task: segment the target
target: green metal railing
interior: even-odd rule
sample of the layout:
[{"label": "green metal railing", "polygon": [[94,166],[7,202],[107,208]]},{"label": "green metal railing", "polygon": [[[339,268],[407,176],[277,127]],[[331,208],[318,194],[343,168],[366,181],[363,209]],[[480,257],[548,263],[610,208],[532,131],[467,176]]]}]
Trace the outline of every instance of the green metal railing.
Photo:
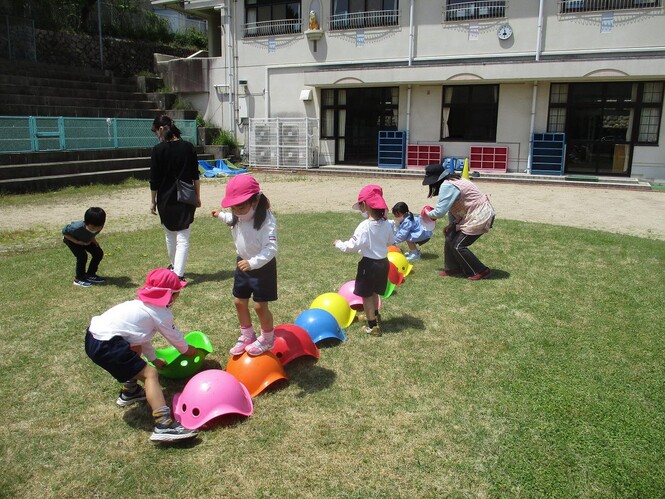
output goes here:
[{"label": "green metal railing", "polygon": [[[117,118],[33,117],[0,116],[0,153],[40,152],[53,151],[88,150],[127,148],[150,148],[158,142],[155,135],[151,130],[153,119]],[[176,125],[181,130],[183,139],[196,144],[196,120],[177,120]]]}]

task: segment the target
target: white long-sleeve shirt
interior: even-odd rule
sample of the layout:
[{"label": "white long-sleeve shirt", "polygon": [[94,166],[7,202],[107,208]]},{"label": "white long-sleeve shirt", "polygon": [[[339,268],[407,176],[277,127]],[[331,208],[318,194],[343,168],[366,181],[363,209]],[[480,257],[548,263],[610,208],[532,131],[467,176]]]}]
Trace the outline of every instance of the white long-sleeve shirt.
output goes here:
[{"label": "white long-sleeve shirt", "polygon": [[360,252],[362,256],[374,259],[379,259],[386,258],[388,252],[387,247],[394,243],[394,236],[393,225],[387,220],[383,219],[377,220],[367,219],[360,223],[354,232],[352,238],[347,241],[338,241],[334,247],[346,253],[356,252]]},{"label": "white long-sleeve shirt", "polygon": [[102,314],[91,319],[89,330],[93,337],[101,341],[107,341],[116,336],[122,337],[132,346],[140,346],[145,357],[151,362],[156,359],[155,350],[151,343],[152,338],[158,332],[181,353],[185,353],[189,347],[180,330],[175,326],[173,314],[170,308],[147,304],[137,299],[118,304]]},{"label": "white long-sleeve shirt", "polygon": [[[248,261],[251,269],[257,269],[262,267],[276,257],[278,249],[277,241],[276,222],[275,218],[271,212],[268,212],[265,220],[259,231],[255,230],[253,226],[254,220],[243,221],[239,220],[232,228],[232,235],[236,248],[237,254],[244,260]],[[219,212],[218,219],[230,226],[234,218],[231,212]]]}]

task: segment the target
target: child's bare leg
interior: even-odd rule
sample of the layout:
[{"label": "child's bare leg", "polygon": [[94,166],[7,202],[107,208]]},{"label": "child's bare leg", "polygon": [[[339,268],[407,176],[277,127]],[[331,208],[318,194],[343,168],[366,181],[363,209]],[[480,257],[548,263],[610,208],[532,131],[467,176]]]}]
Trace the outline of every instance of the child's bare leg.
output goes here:
[{"label": "child's bare leg", "polygon": [[249,310],[249,300],[240,298],[234,297],[234,304],[236,308],[238,319],[241,327],[245,327],[246,328],[251,326],[252,322]]},{"label": "child's bare leg", "polygon": [[269,308],[269,302],[254,302],[254,309],[258,317],[260,322],[261,330],[265,332],[269,332],[273,330],[273,316]]},{"label": "child's bare leg", "polygon": [[375,293],[372,297],[374,301],[375,318],[376,316],[377,318],[379,311],[379,295]]},{"label": "child's bare leg", "polygon": [[[363,305],[367,320],[370,321],[374,321],[376,318],[376,313],[378,300],[378,295],[375,294],[369,297],[363,297]],[[377,297],[376,302],[374,297]]]},{"label": "child's bare leg", "polygon": [[410,251],[416,251],[417,249],[417,245],[415,243],[408,241],[407,240],[407,245]]},{"label": "child's bare leg", "polygon": [[143,370],[136,375],[136,378],[143,381],[147,401],[153,411],[167,405],[160,385],[156,368],[150,365],[146,365]]}]

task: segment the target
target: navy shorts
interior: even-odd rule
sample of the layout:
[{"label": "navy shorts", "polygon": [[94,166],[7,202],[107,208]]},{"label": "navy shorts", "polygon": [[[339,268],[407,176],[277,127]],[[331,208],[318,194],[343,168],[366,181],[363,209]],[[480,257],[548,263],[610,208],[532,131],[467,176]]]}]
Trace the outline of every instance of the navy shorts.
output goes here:
[{"label": "navy shorts", "polygon": [[387,286],[389,271],[389,262],[387,258],[381,259],[372,259],[364,256],[358,264],[357,272],[355,280],[355,287],[354,294],[361,297],[370,297],[375,293],[382,296],[385,293]]},{"label": "navy shorts", "polygon": [[[277,269],[276,258],[274,258],[261,268],[247,271],[242,271],[236,266],[234,277],[234,284],[232,292],[234,297],[242,299],[248,299],[253,296],[254,302],[268,302],[277,300]],[[237,262],[243,259],[238,257]]]},{"label": "navy shorts", "polygon": [[109,340],[97,340],[87,329],[85,339],[85,351],[92,361],[110,373],[114,378],[120,382],[125,382],[133,379],[144,369],[147,364],[135,351],[131,350],[130,345],[125,339],[119,336],[115,336]]}]

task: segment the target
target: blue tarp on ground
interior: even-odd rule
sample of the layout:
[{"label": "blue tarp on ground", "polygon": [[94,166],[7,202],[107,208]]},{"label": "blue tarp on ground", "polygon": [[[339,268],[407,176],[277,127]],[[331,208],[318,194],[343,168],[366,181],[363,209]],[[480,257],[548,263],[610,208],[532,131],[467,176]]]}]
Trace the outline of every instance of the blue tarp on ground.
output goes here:
[{"label": "blue tarp on ground", "polygon": [[199,165],[199,169],[203,176],[209,178],[246,173],[246,169],[239,168],[225,160],[221,159],[215,161],[215,166],[204,160],[198,160]]}]

